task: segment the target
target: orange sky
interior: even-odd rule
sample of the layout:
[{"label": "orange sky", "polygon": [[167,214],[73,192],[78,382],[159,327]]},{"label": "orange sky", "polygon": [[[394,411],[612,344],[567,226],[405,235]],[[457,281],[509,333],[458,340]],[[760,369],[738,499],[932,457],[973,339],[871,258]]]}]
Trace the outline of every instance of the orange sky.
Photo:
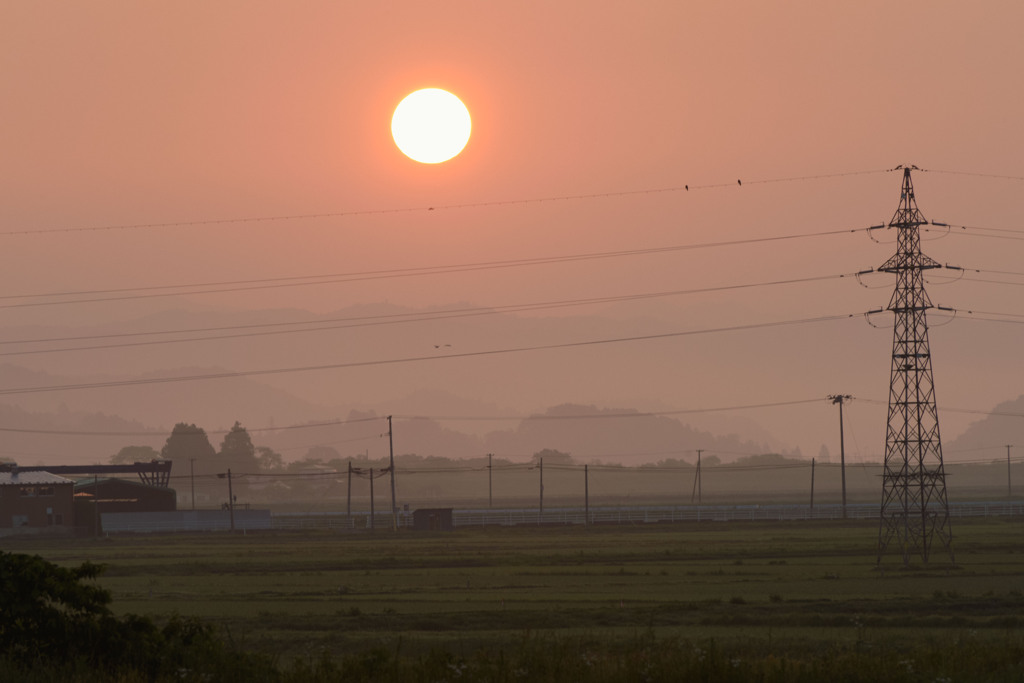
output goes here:
[{"label": "orange sky", "polygon": [[[899,177],[896,173],[759,184],[750,181],[883,169],[907,162],[929,169],[1024,177],[1024,97],[1018,84],[1024,60],[1024,6],[1017,2],[593,2],[224,2],[213,3],[6,3],[0,31],[0,232],[367,211],[346,217],[84,232],[0,235],[0,280],[7,295],[151,286],[427,266],[610,251],[861,227],[888,221],[898,203]],[[486,305],[624,294],[855,271],[880,265],[894,248],[862,236],[435,277],[203,297],[202,306],[296,307],[318,312],[383,301],[419,307],[463,301]],[[635,309],[660,315],[666,324],[707,326],[859,311],[887,304],[886,280],[875,290],[843,285],[752,292]],[[409,91],[433,85],[462,97],[474,117],[473,137],[463,154],[447,164],[426,167],[401,156],[389,137],[390,112]],[[1018,229],[1024,216],[1024,182],[934,173],[915,174],[920,207],[928,219]],[[994,362],[977,380],[971,365],[945,360],[957,404],[984,407],[1020,395],[1020,378]],[[950,238],[925,247],[936,260],[992,269],[1023,270],[1018,243]],[[158,309],[158,301],[7,311],[5,325],[130,317]],[[938,303],[1021,313],[1018,287],[932,292]],[[723,183],[719,189],[390,213],[394,209],[600,194]],[[694,379],[720,405],[745,400],[708,378]],[[782,369],[764,381],[802,374],[782,357]],[[755,401],[772,392],[764,385],[750,391]],[[682,400],[659,388],[658,400]]]}]

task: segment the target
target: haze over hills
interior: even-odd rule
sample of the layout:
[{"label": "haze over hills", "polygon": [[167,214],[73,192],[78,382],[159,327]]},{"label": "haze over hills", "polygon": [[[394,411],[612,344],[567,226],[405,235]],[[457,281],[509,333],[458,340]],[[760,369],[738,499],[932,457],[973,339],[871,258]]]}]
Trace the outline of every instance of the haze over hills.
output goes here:
[{"label": "haze over hills", "polygon": [[[893,275],[876,271],[898,250],[891,220],[905,198],[908,169],[922,216],[921,250],[943,268],[927,269],[930,339],[942,435],[951,444],[986,410],[1024,394],[1022,284],[1024,99],[1014,87],[1024,56],[1019,3],[958,3],[955,10],[923,13],[911,3],[816,3],[813,13],[796,4],[653,3],[627,15],[599,3],[529,3],[403,4],[400,23],[392,3],[321,3],[300,12],[283,3],[228,3],[214,12],[196,3],[134,3],[114,21],[88,3],[66,3],[57,15],[44,3],[11,3],[0,31],[6,30],[0,195],[0,397],[12,425],[77,425],[93,420],[159,443],[176,422],[196,423],[215,436],[238,421],[291,460],[320,444],[343,451],[384,452],[381,416],[399,416],[394,436],[398,451],[447,454],[562,448],[581,458],[637,460],[672,452],[772,450],[811,456],[839,453],[839,412],[828,395],[853,395],[844,408],[847,459],[877,462],[884,446],[891,361]],[[474,121],[471,143],[451,162],[419,165],[396,148],[389,124],[398,102],[422,83],[441,80],[464,99]],[[115,445],[86,435],[57,442],[36,430],[0,446],[22,453],[102,460]],[[568,405],[573,410],[655,412],[651,417],[520,419]],[[981,429],[971,448],[998,448],[1015,435]],[[371,416],[346,426],[280,428],[348,419]],[[868,104],[895,101],[944,104],[913,109]],[[178,382],[186,374],[219,378]]]},{"label": "haze over hills", "polygon": [[[550,448],[571,455],[576,462],[642,464],[671,460],[695,461],[695,450],[686,445],[697,444],[723,461],[731,461],[748,454],[774,451],[766,445],[742,440],[734,434],[721,437],[695,429],[670,417],[651,416],[634,410],[603,410],[594,406],[562,405],[519,419],[502,420],[507,427],[480,435],[445,426],[433,419],[404,416],[394,419],[395,452],[451,458],[477,458],[486,453],[495,453],[506,459],[526,461],[536,452]],[[5,431],[2,457],[24,464],[101,464],[126,445],[150,446],[159,451],[171,429],[151,427],[113,415],[61,409],[53,413],[30,413],[16,407],[0,404],[0,424]],[[261,427],[251,435],[255,445],[268,447],[282,453],[286,461],[302,459],[313,447],[334,449],[340,458],[365,453],[378,458],[387,452],[387,417],[374,411],[351,411],[347,420],[288,425],[289,429],[266,430]],[[218,446],[223,430],[207,429],[211,444]],[[486,422],[498,422],[491,415]]]},{"label": "haze over hills", "polygon": [[944,452],[972,460],[1003,460],[1006,456],[1006,445],[1011,446],[1011,457],[1020,458],[1024,450],[1024,394],[1014,400],[1000,403],[993,408],[990,414],[982,417],[973,422],[960,434],[953,439],[945,442]]},{"label": "haze over hills", "polygon": [[[628,316],[620,306],[586,315],[536,317],[489,311],[464,303],[422,309],[385,304],[356,306],[320,316],[296,309],[254,310],[182,308],[104,323],[98,316],[81,326],[9,325],[1,330],[6,352],[37,351],[28,355],[10,355],[0,366],[0,386],[8,390],[141,380],[137,385],[8,394],[0,427],[41,426],[48,429],[77,430],[85,423],[110,424],[109,432],[153,432],[152,438],[63,438],[25,435],[8,439],[4,457],[32,461],[59,456],[62,462],[104,461],[122,445],[161,445],[175,422],[195,423],[214,435],[237,421],[255,429],[346,419],[350,415],[398,416],[394,445],[399,452],[473,458],[487,452],[525,458],[544,447],[562,450],[584,461],[639,463],[674,457],[692,459],[695,448],[718,452],[724,460],[761,451],[811,456],[838,452],[837,414],[824,396],[842,390],[860,398],[847,406],[847,456],[854,460],[877,460],[882,450],[890,333],[852,320],[758,330],[693,334],[685,306],[645,307],[643,316]],[[996,403],[977,390],[971,375],[988,377],[987,386],[1010,392],[1016,381],[1001,371],[1000,359],[1015,352],[999,337],[975,338],[969,324],[942,328],[932,337],[940,399],[957,395],[956,406],[982,408]],[[348,441],[335,430],[260,431],[253,439],[293,460],[319,444],[360,452],[383,448],[380,424]],[[1012,418],[1003,418],[1007,430],[995,432],[977,426],[957,438],[975,416],[943,414],[943,432],[949,451],[992,446],[989,442],[1024,443]],[[163,381],[184,376],[229,374],[238,371],[273,372],[196,381]],[[657,413],[650,417],[607,417],[631,411]],[[57,353],[38,353],[40,349],[98,347]],[[979,358],[970,347],[989,347],[991,355]],[[152,343],[171,339],[193,340],[171,344]],[[59,340],[16,344],[11,340]],[[968,368],[957,357],[972,358]]]}]

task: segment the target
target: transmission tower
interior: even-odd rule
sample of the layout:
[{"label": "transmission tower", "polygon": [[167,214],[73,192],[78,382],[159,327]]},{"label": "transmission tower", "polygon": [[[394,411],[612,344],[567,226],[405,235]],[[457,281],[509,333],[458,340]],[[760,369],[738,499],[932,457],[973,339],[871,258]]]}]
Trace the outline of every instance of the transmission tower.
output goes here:
[{"label": "transmission tower", "polygon": [[927,325],[926,310],[933,306],[924,289],[924,271],[942,266],[921,252],[919,226],[928,223],[917,207],[911,177],[911,167],[904,167],[900,205],[887,227],[897,229],[897,252],[878,269],[897,275],[897,283],[888,308],[895,314],[878,552],[878,564],[891,543],[897,547],[906,566],[912,555],[920,556],[922,562],[927,562],[936,539],[953,560],[952,540]]}]

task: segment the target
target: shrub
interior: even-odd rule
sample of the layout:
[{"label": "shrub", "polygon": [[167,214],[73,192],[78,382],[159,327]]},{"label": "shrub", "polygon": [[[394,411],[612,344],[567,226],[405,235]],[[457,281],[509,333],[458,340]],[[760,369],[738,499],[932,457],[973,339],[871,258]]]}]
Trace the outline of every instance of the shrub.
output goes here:
[{"label": "shrub", "polygon": [[0,663],[0,678],[12,669],[22,672],[36,671],[61,672],[64,678],[81,680],[79,673],[69,676],[68,672],[91,672],[89,678],[131,680],[158,680],[168,678],[234,681],[274,680],[276,673],[268,660],[256,655],[237,653],[228,649],[208,625],[193,619],[173,618],[160,629],[150,618],[134,615],[115,618],[108,606],[112,599],[109,592],[88,582],[99,576],[104,567],[87,562],[75,568],[64,568],[36,556],[0,552]]}]

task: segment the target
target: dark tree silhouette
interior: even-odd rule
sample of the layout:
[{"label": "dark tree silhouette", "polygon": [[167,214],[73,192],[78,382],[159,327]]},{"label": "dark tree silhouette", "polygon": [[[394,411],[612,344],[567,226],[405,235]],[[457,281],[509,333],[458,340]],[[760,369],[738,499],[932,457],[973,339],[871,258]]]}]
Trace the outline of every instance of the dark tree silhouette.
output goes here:
[{"label": "dark tree silhouette", "polygon": [[547,465],[572,465],[574,462],[570,454],[553,449],[546,448],[534,454],[531,461],[535,465],[539,463],[542,458]]},{"label": "dark tree silhouette", "polygon": [[192,458],[201,459],[208,458],[214,455],[215,451],[211,444],[204,430],[195,425],[181,422],[175,425],[160,453],[162,458],[174,461],[185,462]]},{"label": "dark tree silhouette", "polygon": [[257,462],[261,470],[268,471],[279,471],[284,469],[284,464],[282,455],[278,453],[271,448],[267,447],[257,447]]},{"label": "dark tree silhouette", "polygon": [[161,457],[161,453],[149,446],[125,446],[116,454],[110,457],[109,463],[114,465],[125,464],[129,465],[138,462],[150,462]]},{"label": "dark tree silhouette", "polygon": [[218,460],[222,468],[229,468],[236,473],[256,473],[259,469],[259,464],[255,454],[256,450],[246,429],[241,426],[240,422],[236,421],[233,427],[225,436],[220,448]]}]

